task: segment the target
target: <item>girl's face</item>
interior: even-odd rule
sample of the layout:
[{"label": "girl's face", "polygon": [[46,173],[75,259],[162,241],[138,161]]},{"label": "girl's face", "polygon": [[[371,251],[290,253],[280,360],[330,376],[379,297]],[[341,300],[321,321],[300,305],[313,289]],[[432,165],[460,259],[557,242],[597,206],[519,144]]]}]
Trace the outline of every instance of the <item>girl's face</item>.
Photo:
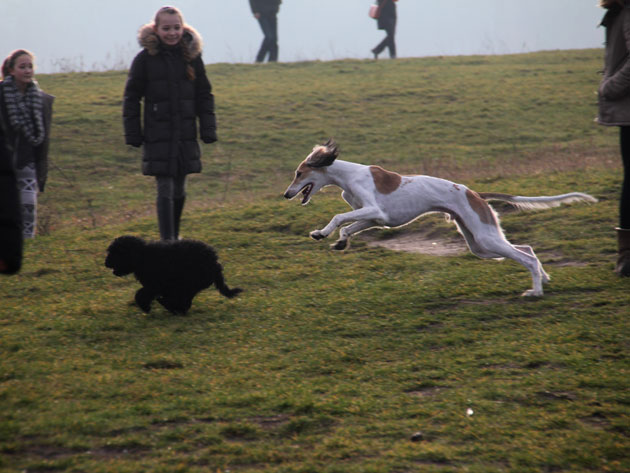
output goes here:
[{"label": "girl's face", "polygon": [[180,16],[176,14],[164,13],[158,14],[158,22],[154,29],[156,34],[163,43],[169,46],[174,46],[179,43],[183,35],[183,25]]},{"label": "girl's face", "polygon": [[34,69],[33,59],[27,54],[21,54],[15,61],[14,67],[10,69],[9,72],[13,77],[18,88],[24,88],[33,81]]}]

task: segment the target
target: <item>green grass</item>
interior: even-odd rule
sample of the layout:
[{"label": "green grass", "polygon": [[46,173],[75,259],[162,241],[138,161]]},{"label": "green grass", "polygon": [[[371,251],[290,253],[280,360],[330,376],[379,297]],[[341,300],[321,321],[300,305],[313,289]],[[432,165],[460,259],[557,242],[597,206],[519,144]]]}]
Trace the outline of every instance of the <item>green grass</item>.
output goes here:
[{"label": "green grass", "polygon": [[[630,472],[629,282],[612,274],[620,178],[616,130],[596,126],[594,95],[602,50],[494,56],[264,65],[215,65],[208,68],[217,96],[220,145],[204,146],[204,173],[191,177],[183,230],[186,236],[207,241],[217,248],[229,283],[246,291],[231,301],[210,290],[199,293],[187,317],[172,316],[156,305],[148,317],[131,304],[138,284],[131,278],[116,278],[103,267],[106,246],[114,237],[127,233],[156,238],[153,181],[139,174],[139,151],[124,148],[120,119],[124,73],[40,75],[41,86],[57,96],[50,182],[41,200],[45,234],[27,243],[22,273],[0,280],[0,471],[366,473],[397,472]],[[422,172],[461,181],[479,190],[541,195],[578,190],[596,195],[601,202],[527,213],[502,212],[502,222],[509,240],[533,245],[552,278],[543,299],[525,300],[518,295],[531,284],[527,270],[512,262],[482,261],[472,256],[442,257],[394,252],[370,246],[360,236],[344,254],[306,237],[344,207],[337,190],[320,192],[306,208],[281,198],[295,168],[314,144],[330,136],[339,140],[343,158],[405,172]],[[449,235],[454,230],[434,216],[401,229],[371,232],[386,237],[432,226]]]}]

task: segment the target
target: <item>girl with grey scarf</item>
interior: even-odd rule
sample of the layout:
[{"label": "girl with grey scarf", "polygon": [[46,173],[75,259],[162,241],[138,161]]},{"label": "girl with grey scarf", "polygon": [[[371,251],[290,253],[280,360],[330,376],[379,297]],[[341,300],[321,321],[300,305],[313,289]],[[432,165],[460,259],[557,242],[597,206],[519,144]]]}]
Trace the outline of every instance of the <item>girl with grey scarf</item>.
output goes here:
[{"label": "girl with grey scarf", "polygon": [[48,166],[48,152],[50,125],[52,116],[52,105],[54,97],[43,92],[34,78],[34,55],[26,50],[16,50],[7,57],[2,66],[3,80],[0,84],[0,124],[3,128],[16,172],[21,201],[23,234],[25,238],[33,238],[36,232],[37,193],[44,191]]}]

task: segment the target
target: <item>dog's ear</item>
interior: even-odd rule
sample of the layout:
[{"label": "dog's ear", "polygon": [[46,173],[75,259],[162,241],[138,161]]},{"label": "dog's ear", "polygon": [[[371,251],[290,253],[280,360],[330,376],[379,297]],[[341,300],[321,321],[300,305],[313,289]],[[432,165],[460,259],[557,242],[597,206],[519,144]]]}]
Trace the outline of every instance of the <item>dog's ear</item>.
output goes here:
[{"label": "dog's ear", "polygon": [[339,154],[339,147],[331,137],[327,142],[322,145],[316,146],[308,159],[306,163],[309,167],[318,168],[329,166],[335,161]]}]

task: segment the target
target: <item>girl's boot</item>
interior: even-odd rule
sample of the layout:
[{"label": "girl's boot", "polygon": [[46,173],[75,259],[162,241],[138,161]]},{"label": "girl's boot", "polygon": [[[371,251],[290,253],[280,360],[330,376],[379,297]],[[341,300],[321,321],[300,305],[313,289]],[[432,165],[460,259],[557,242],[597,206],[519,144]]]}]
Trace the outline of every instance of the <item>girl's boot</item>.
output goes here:
[{"label": "girl's boot", "polygon": [[630,229],[626,229],[616,228],[618,240],[618,258],[615,273],[621,276],[630,276]]}]

